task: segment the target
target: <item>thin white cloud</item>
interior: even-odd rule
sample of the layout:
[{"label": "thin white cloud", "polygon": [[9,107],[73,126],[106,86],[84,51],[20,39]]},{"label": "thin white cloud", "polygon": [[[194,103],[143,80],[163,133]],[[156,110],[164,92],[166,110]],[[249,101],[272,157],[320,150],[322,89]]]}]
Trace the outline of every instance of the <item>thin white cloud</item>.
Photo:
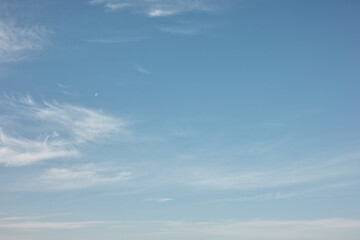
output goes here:
[{"label": "thin white cloud", "polygon": [[49,221],[43,220],[56,216],[63,216],[69,214],[54,214],[47,216],[16,216],[0,217],[0,229],[13,229],[17,230],[19,229],[24,230],[39,229],[37,230],[66,229],[73,229],[89,227],[95,224],[99,224],[104,223],[100,221],[66,222],[62,221],[62,222]]},{"label": "thin white cloud", "polygon": [[289,168],[276,170],[260,171],[241,171],[237,172],[229,171],[223,172],[202,170],[194,171],[186,183],[193,186],[221,189],[243,189],[270,188],[294,185],[307,183],[317,181],[331,177],[337,176],[343,174],[343,172],[329,171],[322,170],[316,167],[309,167],[307,168]]},{"label": "thin white cloud", "polygon": [[183,183],[193,186],[217,189],[239,189],[244,190],[251,189],[272,188],[299,185],[311,183],[319,183],[324,180],[335,179],[338,177],[353,176],[359,171],[350,163],[359,159],[359,151],[349,153],[341,154],[338,156],[332,156],[325,160],[318,161],[314,164],[305,163],[299,164],[295,164],[290,166],[264,169],[220,169],[203,169],[192,170],[183,181]]},{"label": "thin white cloud", "polygon": [[145,68],[141,66],[136,66],[136,70],[140,73],[147,75],[150,74],[150,71]]},{"label": "thin white cloud", "polygon": [[[47,103],[37,104],[31,97],[28,96],[15,99],[11,96],[0,108],[6,112],[1,118],[5,120],[0,125],[0,157],[0,163],[17,166],[22,165],[26,165],[40,161],[45,160],[68,157],[74,157],[78,155],[78,146],[87,142],[98,142],[117,135],[128,137],[130,133],[127,129],[128,125],[126,121],[106,115],[99,111],[69,104]],[[12,134],[4,131],[5,129]]]},{"label": "thin white cloud", "polygon": [[59,89],[62,94],[71,96],[76,97],[74,96],[79,96],[79,93],[73,90],[72,86],[71,85],[67,85],[60,83],[58,85]]},{"label": "thin white cloud", "polygon": [[203,239],[227,239],[278,240],[301,240],[305,239],[312,240],[326,239],[331,240],[345,239],[350,240],[357,240],[360,233],[360,221],[355,219],[331,218],[326,219],[306,220],[259,220],[239,221],[235,220],[206,222],[165,221],[25,221],[21,220],[15,221],[0,221],[0,228],[10,231],[27,230],[56,230],[60,229],[73,231],[77,229],[97,227],[97,232],[109,232],[109,228],[117,234],[121,233],[124,238],[149,240],[156,239],[186,239],[190,240]]},{"label": "thin white cloud", "polygon": [[34,172],[26,175],[26,177],[17,177],[16,180],[2,187],[2,190],[16,192],[50,192],[86,189],[100,187],[120,187],[127,188],[132,182],[133,176],[132,172],[123,169],[116,166],[112,166],[95,164],[86,164],[84,165],[75,165],[68,167],[57,167],[49,168]]},{"label": "thin white cloud", "polygon": [[146,39],[150,37],[147,36],[138,34],[140,35],[133,35],[119,36],[114,38],[100,39],[91,39],[85,40],[86,42],[96,44],[114,44],[125,43],[138,42]]},{"label": "thin white cloud", "polygon": [[247,196],[235,198],[227,198],[214,200],[208,201],[213,203],[222,202],[240,202],[249,201],[268,200],[276,200],[290,198],[300,195],[300,193],[285,193],[278,192],[274,193],[270,193],[258,194],[254,196]]},{"label": "thin white cloud", "polygon": [[17,216],[15,217],[2,217],[0,218],[0,222],[8,221],[12,221],[27,220],[32,220],[46,218],[42,216],[33,217],[25,216]]},{"label": "thin white cloud", "polygon": [[132,175],[130,172],[120,171],[115,171],[111,169],[102,168],[96,167],[92,165],[88,165],[84,166],[71,168],[52,168],[45,171],[30,187],[35,187],[35,189],[40,185],[42,190],[69,190],[74,189],[87,188],[107,184],[124,182],[125,181],[131,179]]},{"label": "thin white cloud", "polygon": [[340,219],[322,219],[318,220],[298,221],[263,220],[253,221],[238,221],[216,224],[206,224],[203,226],[198,226],[202,234],[221,237],[225,239],[231,239],[235,238],[240,239],[267,239],[265,240],[274,239],[298,240],[303,239],[315,240],[322,239],[342,239],[345,235],[347,239],[356,239],[359,233],[360,221],[356,220]]},{"label": "thin white cloud", "polygon": [[178,35],[194,35],[198,33],[198,30],[193,28],[187,27],[158,27],[158,30],[168,33]]},{"label": "thin white cloud", "polygon": [[[142,175],[145,183],[154,186],[162,187],[165,186],[184,186],[199,189],[207,189],[213,191],[225,190],[232,191],[266,190],[266,192],[280,192],[280,198],[291,197],[308,193],[321,191],[331,185],[342,187],[346,187],[353,182],[358,173],[359,168],[353,164],[359,159],[359,153],[356,149],[349,152],[342,152],[337,155],[332,153],[328,156],[324,156],[313,161],[298,161],[291,164],[285,163],[282,165],[270,166],[272,165],[264,166],[260,165],[244,167],[237,165],[229,166],[222,164],[215,164],[214,161],[207,161],[208,166],[204,166],[204,159],[200,159],[198,155],[183,156],[175,155],[177,159],[181,160],[176,166],[163,168],[165,167],[155,164],[146,168]],[[249,196],[244,196],[247,198],[264,198],[279,197],[276,193],[275,195]],[[284,192],[288,186],[293,187],[292,192]],[[346,183],[338,185],[339,182]]]},{"label": "thin white cloud", "polygon": [[[127,232],[131,232],[133,238],[146,240],[155,239],[186,239],[190,240],[205,239],[220,239],[229,240],[240,239],[263,240],[301,240],[305,239],[312,240],[326,239],[331,240],[345,239],[350,240],[357,240],[360,233],[360,221],[349,219],[320,219],[316,220],[261,220],[239,221],[233,220],[227,221],[205,222],[191,222],[169,221],[128,222],[123,222],[118,225],[120,230],[126,227]],[[135,232],[139,229],[143,230],[140,232]]]},{"label": "thin white cloud", "polygon": [[21,138],[23,137],[14,137],[7,135],[0,129],[0,163],[7,165],[19,166],[31,164],[31,163],[50,159],[70,157],[74,157],[78,155],[78,152],[72,145],[60,140],[57,140],[56,137],[47,136],[43,139],[34,139],[36,140]]},{"label": "thin white cloud", "polygon": [[169,198],[148,198],[150,199],[146,199],[145,201],[149,201],[153,202],[162,203],[174,200],[175,199]]},{"label": "thin white cloud", "polygon": [[157,28],[159,31],[175,35],[179,35],[190,36],[200,34],[210,29],[216,27],[212,24],[211,24],[199,22],[179,21],[179,22],[172,25],[162,26],[158,26]]},{"label": "thin white cloud", "polygon": [[170,16],[175,14],[179,14],[184,12],[199,11],[212,11],[214,8],[214,1],[210,0],[154,0],[150,1],[146,0],[91,0],[89,4],[103,4],[107,10],[114,11],[126,8],[133,8],[137,12],[143,13],[150,17],[157,17]]},{"label": "thin white cloud", "polygon": [[23,27],[17,26],[14,22],[4,21],[0,21],[0,62],[10,62],[22,60],[27,58],[28,53],[32,51],[37,51],[42,49],[48,44],[48,40],[47,36],[52,32],[48,29],[42,26]]},{"label": "thin white cloud", "polygon": [[73,229],[84,228],[92,226],[96,224],[102,224],[103,222],[90,221],[88,222],[0,222],[0,228],[11,229],[18,229],[27,230],[36,229],[47,230],[66,229]]},{"label": "thin white cloud", "polygon": [[56,125],[61,126],[62,130],[69,135],[78,143],[89,141],[94,141],[110,135],[114,133],[120,133],[124,135],[128,134],[127,128],[127,122],[105,115],[99,111],[97,111],[78,106],[63,104],[54,104],[46,103],[42,106],[38,106],[32,107],[32,115],[37,119]]},{"label": "thin white cloud", "polygon": [[305,190],[301,190],[292,192],[278,192],[266,193],[258,194],[254,196],[244,196],[233,198],[225,198],[207,201],[210,202],[214,203],[221,202],[233,202],[254,201],[273,200],[277,200],[297,197],[316,192],[324,191],[334,189],[344,188],[359,185],[360,182],[356,181],[351,181],[353,182],[344,182],[340,183],[330,184],[323,185]]}]

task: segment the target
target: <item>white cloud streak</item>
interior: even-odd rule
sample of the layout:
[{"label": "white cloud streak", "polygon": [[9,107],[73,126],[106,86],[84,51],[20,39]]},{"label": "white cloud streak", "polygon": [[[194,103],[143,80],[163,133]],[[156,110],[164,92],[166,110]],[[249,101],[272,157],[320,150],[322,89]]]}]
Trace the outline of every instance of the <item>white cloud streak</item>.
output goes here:
[{"label": "white cloud streak", "polygon": [[[130,134],[127,128],[128,124],[126,121],[103,114],[102,112],[74,105],[56,103],[52,104],[48,103],[38,104],[31,97],[27,96],[16,99],[10,97],[3,110],[9,114],[0,116],[4,119],[9,118],[13,121],[4,121],[0,126],[0,163],[16,166],[27,165],[40,161],[45,160],[69,157],[74,157],[79,155],[78,146],[90,142],[98,142],[116,135],[120,135],[127,138]],[[21,133],[33,136],[32,138],[19,135],[17,128],[21,129],[25,126],[28,126]],[[11,130],[12,134],[5,133],[3,129]],[[23,123],[14,126],[15,120]]]},{"label": "white cloud streak", "polygon": [[132,175],[130,172],[116,171],[109,169],[96,167],[91,165],[86,165],[86,166],[71,168],[52,168],[45,171],[40,177],[33,185],[37,186],[42,185],[41,190],[69,190],[76,189],[85,188],[107,184],[124,182],[125,181],[131,179]]},{"label": "white cloud streak", "polygon": [[57,158],[74,157],[78,155],[78,151],[70,144],[67,143],[48,136],[43,139],[39,140],[35,140],[27,139],[19,137],[14,137],[7,135],[0,129],[0,163],[7,165],[11,165],[18,166],[31,164],[31,163],[44,160]]},{"label": "white cloud streak", "polygon": [[144,0],[92,0],[89,4],[103,4],[108,11],[114,11],[126,8],[132,8],[141,13],[145,14],[150,17],[160,17],[169,16],[185,12],[198,11],[212,11],[214,8],[214,1],[206,0],[208,1],[202,0],[150,0],[152,1]]},{"label": "white cloud streak", "polygon": [[241,170],[237,171],[203,170],[199,170],[193,171],[189,177],[183,183],[193,186],[220,189],[239,189],[244,190],[249,189],[272,188],[304,184],[323,180],[340,176],[344,176],[345,173],[349,173],[348,170],[337,165],[337,169],[335,166],[328,166],[326,164],[313,165],[315,166],[306,167],[296,166],[279,169],[263,170],[246,170],[248,171]]},{"label": "white cloud streak", "polygon": [[36,229],[47,230],[66,229],[73,229],[84,228],[92,226],[96,224],[101,224],[104,222],[0,222],[0,228],[11,229],[18,229],[27,230]]},{"label": "white cloud streak", "polygon": [[300,193],[283,193],[278,192],[274,193],[270,193],[258,194],[254,196],[247,196],[235,198],[227,198],[208,201],[213,203],[220,202],[239,202],[248,201],[267,200],[276,200],[290,198],[300,195]]},{"label": "white cloud streak", "polygon": [[357,240],[360,232],[360,221],[351,219],[330,218],[328,219],[306,220],[261,220],[239,221],[233,220],[227,221],[205,222],[158,221],[68,221],[56,221],[0,221],[0,228],[16,231],[21,230],[70,230],[97,227],[97,231],[104,232],[109,232],[109,226],[112,232],[115,231],[115,236],[107,239],[116,239],[117,234],[122,234],[122,236],[128,239],[142,239],[146,240],[159,239],[187,239],[191,240],[208,239],[218,239],[233,240],[238,239],[261,240],[277,240],[281,239],[292,240],[301,240],[305,239],[314,240],[324,239],[335,240],[342,239],[353,240]]},{"label": "white cloud streak", "polygon": [[42,120],[59,126],[78,143],[89,141],[99,140],[100,138],[108,136],[113,133],[121,133],[125,135],[129,133],[126,130],[127,123],[118,119],[105,115],[100,112],[82,107],[71,105],[65,105],[44,103],[46,105],[32,107],[32,110],[36,119]]},{"label": "white cloud streak", "polygon": [[276,200],[292,198],[309,194],[316,192],[319,192],[334,189],[344,188],[359,185],[359,181],[354,181],[352,182],[345,182],[325,185],[321,185],[317,187],[311,188],[306,190],[302,190],[291,192],[278,192],[264,193],[258,194],[254,196],[243,196],[235,198],[226,198],[207,201],[210,202],[214,203],[221,202],[234,202],[253,201],[274,200]]},{"label": "white cloud streak", "polygon": [[23,27],[17,26],[14,22],[4,21],[0,21],[0,62],[12,62],[21,60],[26,59],[29,52],[34,51],[42,50],[48,44],[48,40],[47,36],[52,32],[50,30],[42,26]]},{"label": "white cloud streak", "polygon": [[[332,153],[328,156],[323,156],[315,161],[300,161],[273,166],[266,166],[256,165],[246,167],[239,164],[234,165],[230,167],[225,164],[216,164],[210,163],[206,167],[198,157],[192,155],[178,156],[181,162],[172,167],[164,167],[160,165],[153,165],[146,168],[146,172],[142,174],[145,183],[152,186],[156,186],[160,188],[167,186],[182,186],[194,189],[205,189],[213,191],[240,191],[244,192],[252,190],[262,190],[253,195],[241,196],[237,197],[233,195],[224,201],[239,201],[262,200],[279,199],[296,197],[307,194],[334,188],[342,188],[357,184],[354,180],[358,174],[359,168],[355,163],[359,158],[359,153],[356,149],[349,152],[342,152],[336,155]],[[288,187],[292,187],[289,193]]]},{"label": "white cloud streak", "polygon": [[[190,222],[168,221],[155,221],[135,223],[127,223],[119,224],[119,229],[125,226],[128,232],[131,228],[133,231],[131,237],[138,239],[148,240],[153,239],[167,239],[210,240],[215,240],[219,239],[230,240],[242,239],[255,240],[301,240],[305,239],[312,240],[326,239],[333,240],[344,239],[353,240],[357,240],[360,232],[360,221],[349,219],[320,219],[318,220],[261,220],[239,221],[234,220],[228,221],[206,222]],[[142,229],[142,233],[136,233],[136,229]]]},{"label": "white cloud streak", "polygon": [[42,218],[46,218],[41,216],[35,217],[21,216],[17,216],[15,217],[2,217],[0,218],[0,222],[9,221],[16,221],[23,220],[21,221],[28,220],[33,220],[37,219],[37,220]]},{"label": "white cloud streak", "polygon": [[146,199],[145,201],[149,201],[153,202],[162,203],[174,200],[175,199],[169,198],[148,198],[150,199]]},{"label": "white cloud streak", "polygon": [[[41,220],[39,219],[46,219],[52,216],[16,216],[10,217],[4,217],[0,218],[0,229],[31,230],[37,229],[38,230],[45,230],[68,229],[73,229],[89,227],[96,224],[101,224],[104,222],[98,221],[92,221],[70,222],[66,222],[64,221],[60,222]],[[59,214],[62,215],[64,214]],[[52,215],[55,216],[57,215]]]}]

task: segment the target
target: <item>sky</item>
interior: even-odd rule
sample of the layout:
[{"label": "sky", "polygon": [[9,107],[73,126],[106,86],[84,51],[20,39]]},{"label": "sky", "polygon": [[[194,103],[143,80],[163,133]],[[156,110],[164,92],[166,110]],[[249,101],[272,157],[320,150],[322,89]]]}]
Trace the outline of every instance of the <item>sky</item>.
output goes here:
[{"label": "sky", "polygon": [[119,239],[130,240],[320,240],[358,240],[360,236],[360,37],[360,1],[353,0],[52,0],[0,0],[0,238],[7,240],[115,240]]}]

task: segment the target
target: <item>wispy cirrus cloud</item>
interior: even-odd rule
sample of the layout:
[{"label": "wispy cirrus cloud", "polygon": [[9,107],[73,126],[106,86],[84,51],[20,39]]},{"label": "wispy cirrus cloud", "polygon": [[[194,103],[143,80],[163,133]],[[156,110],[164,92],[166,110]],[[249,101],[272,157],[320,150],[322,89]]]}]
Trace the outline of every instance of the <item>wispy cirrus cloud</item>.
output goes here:
[{"label": "wispy cirrus cloud", "polygon": [[79,96],[80,94],[74,90],[73,89],[71,85],[68,85],[60,83],[58,85],[59,90],[62,94],[71,96],[76,97],[74,96]]},{"label": "wispy cirrus cloud", "polygon": [[347,153],[341,153],[338,155],[331,155],[324,159],[318,159],[318,161],[314,163],[299,163],[297,164],[274,168],[250,169],[228,169],[224,168],[212,169],[207,169],[201,168],[197,169],[193,169],[184,182],[184,183],[192,186],[219,189],[240,189],[244,190],[251,189],[261,189],[283,187],[289,186],[304,185],[310,183],[320,183],[325,180],[341,178],[354,176],[357,174],[357,170],[352,163],[353,163],[359,159],[359,151],[355,150]]},{"label": "wispy cirrus cloud", "polygon": [[7,165],[12,165],[17,166],[30,164],[34,162],[45,160],[58,158],[73,157],[77,156],[78,152],[74,146],[66,141],[58,140],[54,137],[50,135],[44,138],[40,139],[27,139],[22,137],[18,137],[10,136],[6,134],[0,129],[0,163]]},{"label": "wispy cirrus cloud", "polygon": [[76,157],[79,153],[78,146],[89,142],[97,142],[105,140],[113,136],[118,135],[125,137],[130,135],[127,121],[104,114],[100,111],[89,109],[84,107],[66,104],[42,102],[44,103],[37,103],[29,96],[17,98],[10,97],[4,102],[0,106],[4,113],[0,117],[2,120],[0,127],[0,163],[16,166],[27,165],[40,161],[68,157]]},{"label": "wispy cirrus cloud", "polygon": [[338,171],[329,171],[329,169],[323,170],[319,167],[313,167],[293,168],[286,168],[274,170],[263,170],[241,171],[238,172],[230,171],[197,170],[193,172],[186,182],[188,184],[194,186],[218,189],[241,189],[246,190],[246,189],[269,188],[281,187],[295,185],[305,184],[310,182],[314,182],[344,174],[344,172]]},{"label": "wispy cirrus cloud", "polygon": [[133,171],[128,168],[115,165],[87,163],[88,164],[77,164],[73,162],[70,165],[66,163],[52,167],[43,168],[26,173],[24,176],[19,176],[15,173],[6,175],[12,180],[0,187],[0,190],[11,192],[57,192],[97,188],[105,188],[118,189],[120,188],[125,189],[131,186],[134,186],[134,176]]},{"label": "wispy cirrus cloud", "polygon": [[45,27],[41,26],[22,27],[18,25],[11,21],[6,21],[0,20],[0,62],[12,62],[22,60],[27,58],[29,53],[34,51],[38,51],[44,49],[49,43],[48,36],[52,31]]},{"label": "wispy cirrus cloud", "polygon": [[327,184],[314,187],[304,190],[300,190],[289,192],[278,192],[262,193],[251,196],[245,196],[230,198],[225,198],[207,201],[212,203],[223,202],[236,202],[255,201],[278,200],[292,198],[314,193],[319,192],[331,190],[337,190],[341,188],[351,187],[354,186],[359,185],[359,181],[354,181],[350,182],[343,182],[332,184]]},{"label": "wispy cirrus cloud", "polygon": [[103,168],[92,165],[87,165],[83,166],[79,166],[70,168],[54,168],[48,169],[38,178],[31,184],[38,189],[40,185],[42,190],[66,190],[86,188],[107,184],[123,182],[132,178],[132,173],[124,171],[119,171],[112,169],[107,168]]},{"label": "wispy cirrus cloud", "polygon": [[42,106],[38,105],[31,107],[31,115],[36,118],[45,122],[59,126],[62,131],[67,135],[76,143],[80,143],[90,141],[97,141],[110,136],[115,133],[121,133],[123,136],[131,134],[127,131],[128,122],[104,114],[99,111],[94,110],[78,106],[65,104],[60,104],[56,103],[52,104],[48,103],[44,103]]},{"label": "wispy cirrus cloud", "polygon": [[[230,197],[235,201],[261,200],[290,198],[302,195],[334,188],[343,188],[356,183],[356,178],[359,168],[353,164],[359,159],[359,153],[356,149],[349,152],[343,152],[338,154],[330,153],[330,155],[319,158],[315,161],[300,161],[290,164],[286,164],[274,166],[243,166],[241,167],[236,165],[229,167],[222,164],[212,164],[209,162],[208,166],[200,165],[196,163],[200,159],[196,156],[191,155],[180,156],[182,163],[177,164],[176,167],[170,167],[162,169],[160,166],[147,168],[147,173],[144,175],[147,183],[153,186],[178,186],[179,184],[186,187],[216,191],[240,191],[247,194],[251,191],[256,190],[265,190],[249,196]],[[293,189],[289,192],[289,186]]]},{"label": "wispy cirrus cloud", "polygon": [[169,16],[185,12],[198,11],[211,11],[215,9],[215,1],[210,0],[204,1],[206,0],[154,0],[150,1],[144,0],[91,0],[89,4],[103,4],[107,10],[114,11],[126,8],[132,8],[137,12],[145,14],[150,17],[158,17]]}]

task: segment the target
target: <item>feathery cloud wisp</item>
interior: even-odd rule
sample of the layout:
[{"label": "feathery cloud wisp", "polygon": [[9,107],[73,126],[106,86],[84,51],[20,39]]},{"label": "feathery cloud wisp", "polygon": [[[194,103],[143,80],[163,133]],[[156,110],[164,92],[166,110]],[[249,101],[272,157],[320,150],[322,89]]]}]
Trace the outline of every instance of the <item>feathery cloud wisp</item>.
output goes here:
[{"label": "feathery cloud wisp", "polygon": [[151,1],[143,0],[91,0],[89,4],[103,4],[107,10],[114,11],[121,9],[128,8],[134,8],[138,12],[145,14],[150,17],[156,17],[169,16],[185,12],[196,11],[210,11],[213,9],[214,1],[206,0],[208,1],[202,0],[155,0]]},{"label": "feathery cloud wisp", "polygon": [[28,52],[43,49],[48,43],[47,37],[51,31],[47,28],[40,26],[24,27],[20,27],[15,24],[16,23],[3,21],[0,20],[0,62],[11,62],[26,59]]},{"label": "feathery cloud wisp", "polygon": [[55,138],[50,136],[45,137],[43,140],[37,140],[27,139],[20,137],[13,137],[6,134],[0,129],[0,163],[7,165],[12,165],[16,166],[25,165],[31,164],[31,163],[44,160],[57,158],[74,157],[78,155],[78,151],[70,144],[63,141],[59,141]]},{"label": "feathery cloud wisp", "polygon": [[32,115],[37,119],[59,127],[77,143],[82,143],[82,142],[98,140],[102,138],[110,135],[113,133],[120,133],[124,135],[128,134],[126,128],[127,124],[125,121],[109,116],[105,115],[99,111],[93,110],[78,106],[45,103],[43,106],[38,106],[32,107]]},{"label": "feathery cloud wisp", "polygon": [[[38,104],[30,96],[17,99],[11,98],[7,101],[3,110],[8,113],[1,116],[3,119],[9,118],[13,121],[3,121],[0,128],[6,129],[13,134],[5,133],[2,129],[0,132],[0,163],[7,165],[25,165],[44,160],[68,157],[75,157],[78,153],[77,147],[81,144],[88,142],[100,141],[119,134],[125,137],[129,135],[127,128],[128,124],[126,121],[103,114],[102,112],[74,105],[54,103],[55,104],[46,103]],[[21,135],[16,131],[24,126],[24,122],[28,128],[22,130]],[[23,123],[16,125],[15,121]]]}]

